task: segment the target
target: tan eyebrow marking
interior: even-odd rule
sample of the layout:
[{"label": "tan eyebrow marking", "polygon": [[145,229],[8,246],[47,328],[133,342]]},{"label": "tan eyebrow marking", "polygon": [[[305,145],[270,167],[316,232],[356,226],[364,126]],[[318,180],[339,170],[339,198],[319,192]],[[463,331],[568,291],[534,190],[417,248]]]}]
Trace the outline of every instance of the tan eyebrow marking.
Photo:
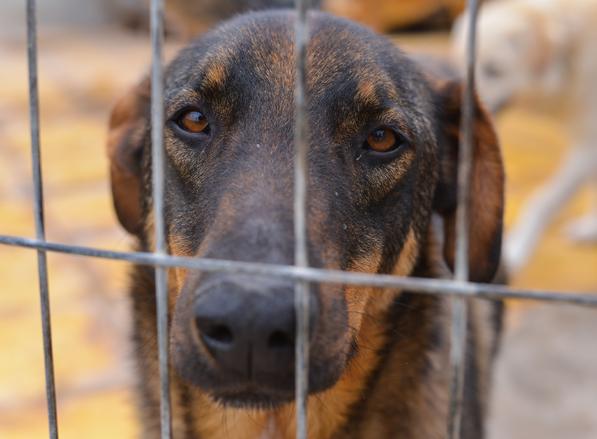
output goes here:
[{"label": "tan eyebrow marking", "polygon": [[211,89],[215,89],[223,87],[227,77],[227,70],[226,66],[219,62],[214,61],[207,65],[201,84],[201,88]]},{"label": "tan eyebrow marking", "polygon": [[232,61],[233,53],[229,50],[222,48],[218,48],[211,51],[199,67],[203,72],[201,78],[200,89],[217,89],[223,87],[227,79]]},{"label": "tan eyebrow marking", "polygon": [[357,87],[356,99],[367,105],[379,105],[379,98],[377,94],[375,85],[374,81],[369,78],[359,80]]}]

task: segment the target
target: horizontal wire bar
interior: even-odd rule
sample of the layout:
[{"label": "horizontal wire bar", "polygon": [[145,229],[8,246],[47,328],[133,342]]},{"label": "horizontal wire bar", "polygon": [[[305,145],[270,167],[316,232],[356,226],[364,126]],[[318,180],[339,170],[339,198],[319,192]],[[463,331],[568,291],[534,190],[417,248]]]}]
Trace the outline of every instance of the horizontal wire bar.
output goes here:
[{"label": "horizontal wire bar", "polygon": [[441,279],[406,277],[383,274],[374,274],[283,265],[200,258],[195,258],[140,252],[123,252],[99,249],[90,247],[67,245],[8,235],[0,235],[0,244],[96,258],[125,261],[141,265],[185,268],[208,272],[232,272],[257,275],[268,275],[295,280],[305,280],[311,282],[345,284],[385,288],[392,288],[421,293],[489,299],[520,299],[588,306],[597,306],[597,292],[579,293],[543,290],[518,289],[500,285],[475,283]]},{"label": "horizontal wire bar", "polygon": [[[37,31],[36,0],[26,0],[27,50],[29,81],[29,101],[30,123],[32,170],[32,178],[34,193],[34,210],[36,237],[41,242],[45,241],[44,204],[43,199],[43,187],[40,140],[39,96],[38,85],[37,50]],[[46,400],[50,439],[58,439],[58,430],[52,335],[47,263],[46,252],[39,248],[37,253],[38,265],[38,277],[44,362]]]}]

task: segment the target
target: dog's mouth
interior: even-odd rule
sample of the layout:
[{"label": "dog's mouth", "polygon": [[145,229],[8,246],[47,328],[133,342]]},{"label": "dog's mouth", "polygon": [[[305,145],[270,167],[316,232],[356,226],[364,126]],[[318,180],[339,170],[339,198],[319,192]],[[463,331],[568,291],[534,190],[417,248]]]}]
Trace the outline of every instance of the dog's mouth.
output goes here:
[{"label": "dog's mouth", "polygon": [[[243,409],[266,410],[273,409],[292,402],[295,398],[295,372],[292,364],[279,364],[277,369],[274,361],[271,369],[266,372],[253,370],[251,376],[236,370],[224,369],[220,367],[213,367],[210,361],[193,349],[189,350],[177,350],[173,351],[175,369],[186,384],[201,390],[217,403],[227,407]],[[317,394],[333,386],[340,377],[355,353],[354,342],[347,355],[331,355],[325,358],[310,353],[310,365],[308,373],[308,389],[309,395]]]},{"label": "dog's mouth", "polygon": [[[199,357],[193,356],[192,361],[189,357],[183,358],[174,357],[176,369],[179,375],[186,384],[201,390],[207,394],[214,401],[224,406],[235,408],[263,410],[272,409],[291,402],[295,399],[295,383],[294,368],[286,367],[276,373],[260,374],[251,376],[239,375],[238,372],[211,367]],[[308,375],[309,380],[308,391],[310,395],[319,393],[329,388],[335,384],[353,355],[330,358],[322,362],[318,361],[312,361]]]},{"label": "dog's mouth", "polygon": [[240,386],[233,390],[210,392],[211,398],[220,404],[228,407],[244,409],[267,410],[274,409],[284,404],[289,403],[294,399],[294,391],[287,391],[267,389],[251,384]]}]

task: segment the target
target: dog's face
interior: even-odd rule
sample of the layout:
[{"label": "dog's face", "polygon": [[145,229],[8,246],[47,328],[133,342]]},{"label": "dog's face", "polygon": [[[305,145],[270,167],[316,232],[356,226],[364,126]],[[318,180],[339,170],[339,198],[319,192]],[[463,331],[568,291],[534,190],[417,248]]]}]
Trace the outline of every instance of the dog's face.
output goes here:
[{"label": "dog's face", "polygon": [[[309,142],[308,215],[309,263],[316,267],[378,273],[411,274],[421,254],[433,210],[444,217],[445,251],[449,263],[452,255],[460,85],[427,82],[416,66],[389,42],[353,24],[322,14],[311,14],[309,21],[311,36],[308,48],[307,82]],[[294,243],[293,221],[294,15],[288,12],[249,14],[220,27],[182,51],[167,69],[165,99],[166,198],[165,215],[169,252],[176,255],[293,265]],[[176,370],[187,382],[209,392],[216,399],[235,406],[270,406],[293,399],[294,386],[294,346],[295,326],[292,283],[283,280],[221,274],[197,273],[176,269],[170,275],[171,351]],[[366,315],[382,329],[385,314],[397,292],[383,292],[341,285],[311,285],[309,391],[315,393],[333,386],[365,343],[361,329]],[[150,250],[152,232],[148,88],[146,80],[118,104],[112,115],[109,145],[114,202],[121,223]],[[479,210],[473,231],[472,270],[475,280],[490,280],[499,256],[503,175],[496,138],[483,110],[477,109],[473,207]]]},{"label": "dog's face", "polygon": [[[512,1],[489,3],[481,9],[477,24],[477,71],[478,89],[483,102],[495,113],[513,99],[524,94],[536,92],[545,75],[551,68],[556,56],[555,52],[558,38],[557,30],[544,14],[532,7]],[[468,31],[468,16],[463,16],[455,24],[453,34],[453,55],[459,66],[466,66],[466,51]]]}]

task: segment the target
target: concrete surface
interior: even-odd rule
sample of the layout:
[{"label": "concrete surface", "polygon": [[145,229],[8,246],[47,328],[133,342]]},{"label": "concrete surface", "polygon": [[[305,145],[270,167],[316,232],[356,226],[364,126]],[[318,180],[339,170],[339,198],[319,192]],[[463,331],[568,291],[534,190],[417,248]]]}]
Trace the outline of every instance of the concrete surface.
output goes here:
[{"label": "concrete surface", "polygon": [[489,439],[596,439],[597,434],[597,310],[566,306],[541,305],[524,311],[513,311],[518,321],[511,324],[505,336],[494,379],[494,395],[489,426]]}]

